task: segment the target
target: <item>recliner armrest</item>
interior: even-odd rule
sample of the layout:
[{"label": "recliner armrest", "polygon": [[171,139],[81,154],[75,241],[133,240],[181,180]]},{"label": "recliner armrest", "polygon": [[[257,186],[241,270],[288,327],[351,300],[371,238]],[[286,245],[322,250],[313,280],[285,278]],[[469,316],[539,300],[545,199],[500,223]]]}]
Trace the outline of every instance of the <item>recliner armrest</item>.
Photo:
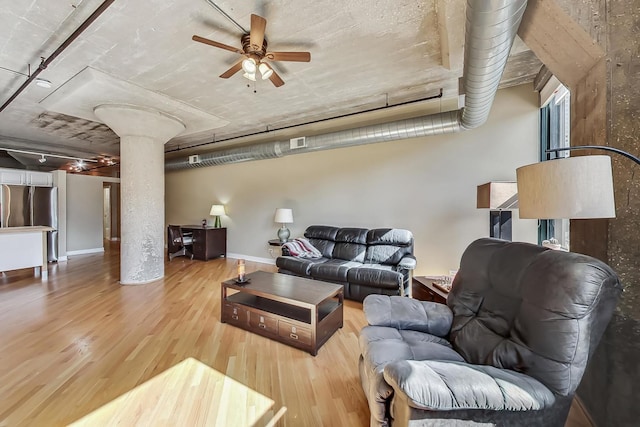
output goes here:
[{"label": "recliner armrest", "polygon": [[400,261],[397,266],[400,269],[412,270],[415,269],[417,262],[415,256],[411,255],[405,255]]},{"label": "recliner armrest", "polygon": [[426,301],[421,301],[399,296],[389,296],[373,294],[366,297],[363,302],[363,311],[370,326],[384,326],[399,329],[419,331],[444,338],[449,333],[454,315],[447,305]]},{"label": "recliner armrest", "polygon": [[384,371],[384,379],[394,389],[394,393],[403,394],[410,407],[432,411],[465,410],[473,409],[518,411],[527,410],[540,410],[550,406],[556,401],[553,393],[544,385],[532,377],[513,371],[486,365],[473,365],[460,362],[403,360],[386,364]]}]

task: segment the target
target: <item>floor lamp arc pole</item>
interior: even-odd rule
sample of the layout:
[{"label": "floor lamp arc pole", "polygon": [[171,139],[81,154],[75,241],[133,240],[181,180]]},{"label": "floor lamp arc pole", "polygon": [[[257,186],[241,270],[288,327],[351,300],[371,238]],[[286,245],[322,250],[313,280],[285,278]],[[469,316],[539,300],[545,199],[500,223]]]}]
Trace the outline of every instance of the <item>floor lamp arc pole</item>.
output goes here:
[{"label": "floor lamp arc pole", "polygon": [[640,158],[637,157],[625,151],[616,148],[605,146],[594,146],[588,145],[590,146],[576,146],[559,148],[549,149],[546,150],[546,154],[547,153],[576,150],[587,149],[591,149],[602,150],[616,153],[621,155],[631,160],[640,165]]}]

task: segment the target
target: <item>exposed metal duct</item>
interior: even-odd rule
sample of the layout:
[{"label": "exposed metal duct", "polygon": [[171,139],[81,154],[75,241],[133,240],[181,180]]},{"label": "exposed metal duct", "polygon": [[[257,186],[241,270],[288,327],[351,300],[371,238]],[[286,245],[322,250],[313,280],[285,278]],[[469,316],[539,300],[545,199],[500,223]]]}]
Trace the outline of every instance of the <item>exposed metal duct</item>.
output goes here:
[{"label": "exposed metal duct", "polygon": [[471,129],[480,126],[486,122],[505,67],[507,62],[510,51],[527,4],[527,0],[468,0],[466,12],[466,26],[464,58],[464,69],[462,81],[465,94],[465,106],[462,111],[461,126],[465,129]]},{"label": "exposed metal duct", "polygon": [[216,151],[199,155],[199,163],[191,163],[186,159],[172,159],[166,162],[165,169],[170,170],[209,166],[281,157],[287,155],[374,143],[451,133],[481,126],[487,119],[515,37],[527,4],[526,0],[467,0],[467,18],[465,40],[465,57],[462,83],[465,95],[465,107],[459,111],[444,112],[416,118],[373,125],[313,136],[306,136],[306,147],[291,149],[289,141],[262,143]]}]

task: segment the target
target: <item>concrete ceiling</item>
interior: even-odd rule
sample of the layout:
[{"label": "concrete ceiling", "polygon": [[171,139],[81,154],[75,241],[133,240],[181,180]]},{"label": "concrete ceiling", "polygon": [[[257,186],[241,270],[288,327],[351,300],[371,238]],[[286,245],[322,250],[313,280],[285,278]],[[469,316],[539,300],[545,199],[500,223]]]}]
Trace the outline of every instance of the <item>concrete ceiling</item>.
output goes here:
[{"label": "concrete ceiling", "polygon": [[[168,155],[186,155],[197,147],[200,151],[241,142],[237,137],[435,96],[442,90],[443,100],[457,99],[458,79],[462,76],[465,2],[452,0],[319,2],[310,0],[244,1],[219,0],[214,2],[244,29],[249,30],[251,13],[267,18],[266,36],[270,51],[310,51],[311,63],[276,62],[273,67],[286,83],[277,89],[267,80],[253,83],[243,78],[241,71],[228,80],[217,77],[240,58],[238,54],[191,41],[194,34],[240,48],[241,31],[205,0],[141,1],[116,0],[90,27],[38,76],[54,83],[48,90],[31,83],[0,115],[0,146],[90,158],[119,155],[118,138],[96,118],[50,110],[59,102],[42,102],[49,96],[64,99],[65,88],[75,85],[74,77],[88,68],[122,83],[122,87],[132,85],[186,105],[216,119],[217,127],[175,137],[165,145]],[[103,0],[80,0],[69,2],[37,0],[27,1],[0,0],[0,103],[4,103],[25,80],[25,76],[8,70],[26,74],[48,56],[101,4]],[[517,38],[502,83],[503,87],[532,81],[542,65],[530,50]],[[102,103],[95,95],[84,97],[76,91],[77,103]]]}]

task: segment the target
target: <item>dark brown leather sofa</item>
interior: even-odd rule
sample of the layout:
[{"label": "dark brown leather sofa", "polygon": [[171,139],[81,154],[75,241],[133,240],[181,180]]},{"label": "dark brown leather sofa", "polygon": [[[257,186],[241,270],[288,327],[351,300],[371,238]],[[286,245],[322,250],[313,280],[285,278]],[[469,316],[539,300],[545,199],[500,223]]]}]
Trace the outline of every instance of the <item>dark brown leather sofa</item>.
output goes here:
[{"label": "dark brown leather sofa", "polygon": [[312,225],[307,228],[304,234],[311,244],[321,252],[322,258],[302,258],[285,255],[277,258],[276,263],[281,273],[290,274],[336,283],[343,284],[345,298],[361,301],[369,294],[398,295],[407,295],[409,292],[411,273],[417,263],[413,253],[413,234],[408,230],[388,228],[369,229],[359,228],[342,228],[319,225]]}]

